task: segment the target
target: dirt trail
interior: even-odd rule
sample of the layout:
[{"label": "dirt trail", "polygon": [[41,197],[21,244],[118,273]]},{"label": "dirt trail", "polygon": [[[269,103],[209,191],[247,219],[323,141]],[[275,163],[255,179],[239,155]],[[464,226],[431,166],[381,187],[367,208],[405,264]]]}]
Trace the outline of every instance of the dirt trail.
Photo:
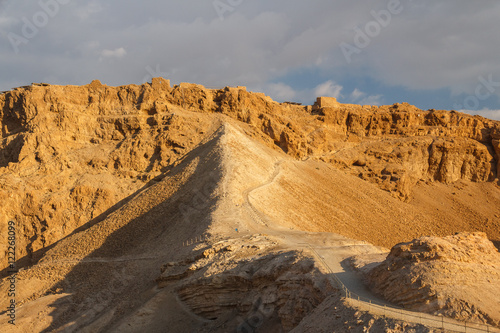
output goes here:
[{"label": "dirt trail", "polygon": [[273,183],[278,177],[280,173],[282,164],[287,162],[283,159],[275,163],[274,170],[268,181],[243,192],[245,199],[245,206],[253,218],[257,218],[255,225],[249,227],[256,233],[264,233],[275,237],[282,240],[282,242],[291,248],[304,248],[311,247],[318,252],[328,265],[332,271],[351,291],[363,296],[376,300],[381,304],[391,305],[369,292],[355,272],[345,268],[341,262],[355,254],[372,253],[379,250],[373,246],[364,242],[349,239],[337,234],[331,233],[310,233],[301,231],[287,230],[270,221],[268,217],[254,206],[251,201],[252,192],[266,187]]},{"label": "dirt trail", "polygon": [[312,233],[292,230],[288,230],[274,223],[262,212],[257,209],[252,203],[252,193],[268,186],[276,181],[281,171],[281,164],[288,162],[284,158],[275,163],[273,173],[265,183],[255,186],[243,192],[245,200],[245,207],[255,223],[247,227],[254,232],[270,235],[282,240],[283,244],[292,249],[312,250],[312,254],[321,262],[326,265],[328,270],[335,276],[330,276],[330,281],[334,287],[343,288],[339,281],[347,288],[350,294],[349,302],[354,306],[364,311],[394,319],[457,332],[500,332],[500,330],[482,325],[466,323],[442,317],[405,310],[394,305],[373,294],[364,284],[359,274],[343,264],[344,260],[357,254],[384,252],[383,250],[365,242],[349,239],[335,233]]}]

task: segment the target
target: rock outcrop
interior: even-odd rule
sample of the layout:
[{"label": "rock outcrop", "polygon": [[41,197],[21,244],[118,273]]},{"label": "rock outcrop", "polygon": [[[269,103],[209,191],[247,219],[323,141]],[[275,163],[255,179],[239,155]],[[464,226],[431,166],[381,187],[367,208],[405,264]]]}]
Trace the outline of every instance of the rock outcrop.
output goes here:
[{"label": "rock outcrop", "polygon": [[[334,291],[327,280],[321,277],[324,273],[315,264],[314,260],[306,254],[298,251],[276,251],[274,242],[264,235],[255,235],[251,237],[221,242],[209,247],[202,248],[192,257],[179,262],[171,262],[164,265],[161,274],[156,280],[160,288],[167,288],[173,286],[179,299],[194,313],[203,318],[214,321],[223,318],[241,318],[237,324],[240,331],[258,328],[273,321],[277,323],[276,331],[290,331],[319,304],[323,301],[328,293]],[[259,322],[255,323],[257,316]]]},{"label": "rock outcrop", "polygon": [[[230,314],[234,317],[244,318],[238,327],[244,331],[250,327],[255,327],[274,321],[278,321],[280,329],[286,332],[292,329],[317,306],[322,302],[331,288],[326,280],[320,280],[321,272],[316,268],[312,259],[298,253],[289,252],[268,254],[264,254],[256,249],[246,249],[238,245],[230,256],[218,255],[200,268],[200,272],[182,283],[177,289],[178,298],[183,302],[196,314],[206,319],[213,320],[226,317]],[[228,259],[236,255],[240,259],[235,261]],[[251,260],[245,260],[245,255],[252,254]],[[261,322],[255,325],[256,317]]]},{"label": "rock outcrop", "polygon": [[423,237],[408,243],[402,243],[393,247],[386,260],[367,273],[367,278],[372,289],[389,301],[413,310],[435,314],[442,314],[446,316],[462,320],[474,321],[500,326],[499,300],[500,290],[500,254],[493,244],[487,239],[485,233],[463,233],[442,238],[434,237]]},{"label": "rock outcrop", "polygon": [[167,79],[154,78],[150,84],[109,87],[96,81],[84,86],[59,86],[35,84],[0,94],[0,231],[5,230],[8,220],[16,220],[21,230],[17,245],[22,265],[36,261],[41,251],[78,228],[98,222],[125,203],[127,197],[148,186],[166,170],[177,163],[213,130],[213,119],[228,117],[250,125],[247,134],[274,148],[298,159],[318,159],[375,184],[399,198],[410,201],[414,184],[437,181],[447,183],[463,180],[478,182],[494,181],[500,173],[500,122],[455,112],[429,110],[424,111],[405,103],[379,107],[348,105],[324,97],[312,106],[302,106],[289,103],[276,103],[262,93],[250,93],[243,87],[228,87],[221,89],[207,89],[200,85],[184,83],[172,87]]}]

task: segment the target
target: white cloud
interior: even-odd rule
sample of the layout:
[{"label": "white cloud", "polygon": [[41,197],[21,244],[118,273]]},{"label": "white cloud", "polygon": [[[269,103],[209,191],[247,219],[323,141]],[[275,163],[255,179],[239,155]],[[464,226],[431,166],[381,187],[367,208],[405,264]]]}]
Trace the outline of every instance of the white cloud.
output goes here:
[{"label": "white cloud", "polygon": [[383,96],[381,95],[369,95],[371,96],[366,96],[366,97],[356,102],[356,104],[365,105],[374,105],[379,106],[383,104],[382,99],[383,101]]},{"label": "white cloud", "polygon": [[342,86],[336,83],[331,80],[329,80],[317,86],[314,91],[314,94],[319,97],[319,96],[323,96],[339,98],[341,95],[341,91],[343,88]]},{"label": "white cloud", "polygon": [[477,115],[494,120],[500,120],[500,110],[492,110],[485,108],[487,109],[475,110],[459,110],[459,112],[462,112],[467,113],[473,115]]},{"label": "white cloud", "polygon": [[366,94],[361,91],[357,88],[355,88],[355,89],[351,94],[351,96],[350,96],[353,101],[359,100],[359,99],[363,98]]},{"label": "white cloud", "polygon": [[101,57],[104,58],[122,58],[127,54],[126,50],[122,47],[112,50],[110,50],[106,49],[101,52]]},{"label": "white cloud", "polygon": [[270,96],[275,100],[280,101],[294,101],[297,97],[297,92],[291,87],[290,86],[283,83],[271,83],[273,84],[268,84],[264,89],[266,94]]},{"label": "white cloud", "polygon": [[357,104],[364,105],[382,105],[382,101],[383,97],[382,95],[368,95],[368,94],[361,91],[357,88],[355,88],[353,92],[350,95],[350,102]]}]

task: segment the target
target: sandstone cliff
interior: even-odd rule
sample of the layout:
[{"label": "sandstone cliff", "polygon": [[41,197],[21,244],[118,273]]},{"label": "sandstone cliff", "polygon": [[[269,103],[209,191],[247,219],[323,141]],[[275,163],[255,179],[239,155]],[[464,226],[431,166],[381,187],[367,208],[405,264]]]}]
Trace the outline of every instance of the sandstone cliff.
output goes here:
[{"label": "sandstone cliff", "polygon": [[[313,107],[277,103],[262,94],[249,93],[243,87],[212,90],[187,83],[172,87],[163,79],[156,79],[142,86],[106,87],[97,82],[83,87],[35,85],[2,94],[2,149],[0,173],[0,227],[5,229],[7,219],[17,221],[18,274],[17,281],[18,329],[28,332],[115,332],[162,331],[167,327],[179,332],[227,332],[246,324],[264,331],[320,331],[334,327],[340,331],[395,330],[432,331],[425,327],[371,314],[360,314],[340,300],[332,277],[310,248],[317,247],[324,260],[343,278],[355,278],[340,264],[351,255],[381,253],[380,249],[365,242],[386,247],[426,234],[443,236],[458,231],[483,231],[494,241],[500,240],[500,187],[493,180],[496,174],[497,122],[459,114],[470,123],[461,131],[444,132],[446,126],[425,124],[425,135],[417,135],[403,126],[404,134],[383,130],[400,123],[395,117],[405,114],[431,118],[440,112],[419,110],[407,105],[375,108],[340,104],[322,97]],[[366,119],[381,117],[378,133],[366,131]],[[8,302],[9,278],[0,281],[0,301]],[[9,325],[0,323],[1,332],[13,331]]]},{"label": "sandstone cliff", "polygon": [[125,203],[128,197],[148,186],[196,146],[213,130],[213,118],[225,117],[249,124],[247,134],[275,149],[298,159],[316,159],[364,179],[403,200],[410,201],[415,184],[434,182],[450,183],[458,181],[490,182],[496,179],[500,171],[500,122],[455,112],[420,110],[405,103],[379,107],[344,105],[330,99],[319,100],[313,107],[274,102],[263,94],[249,92],[243,87],[217,89],[207,89],[199,85],[182,83],[171,88],[169,80],[155,78],[152,83],[115,87],[106,86],[97,81],[85,86],[54,86],[38,83],[0,94],[0,120],[2,132],[0,148],[0,232],[5,230],[8,219],[17,221],[22,232],[18,242],[19,256],[25,264],[37,259],[37,253],[80,227],[95,224]]}]

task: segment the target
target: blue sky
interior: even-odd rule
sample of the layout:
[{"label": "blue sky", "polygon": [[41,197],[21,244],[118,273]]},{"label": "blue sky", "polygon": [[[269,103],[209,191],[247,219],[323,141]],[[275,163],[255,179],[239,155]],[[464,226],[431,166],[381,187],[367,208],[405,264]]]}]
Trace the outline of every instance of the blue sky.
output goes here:
[{"label": "blue sky", "polygon": [[333,96],[346,103],[371,104],[389,104],[407,102],[424,109],[455,109],[500,120],[500,1],[444,0],[440,1],[420,0],[323,1],[194,0],[187,1],[73,0],[0,0],[0,91],[35,82],[84,85],[97,78],[107,85],[140,84],[150,80],[152,76],[161,76],[171,79],[172,83],[191,82],[214,88],[230,85],[245,85],[250,90],[263,92],[278,101],[295,101],[310,105],[319,94]]}]

